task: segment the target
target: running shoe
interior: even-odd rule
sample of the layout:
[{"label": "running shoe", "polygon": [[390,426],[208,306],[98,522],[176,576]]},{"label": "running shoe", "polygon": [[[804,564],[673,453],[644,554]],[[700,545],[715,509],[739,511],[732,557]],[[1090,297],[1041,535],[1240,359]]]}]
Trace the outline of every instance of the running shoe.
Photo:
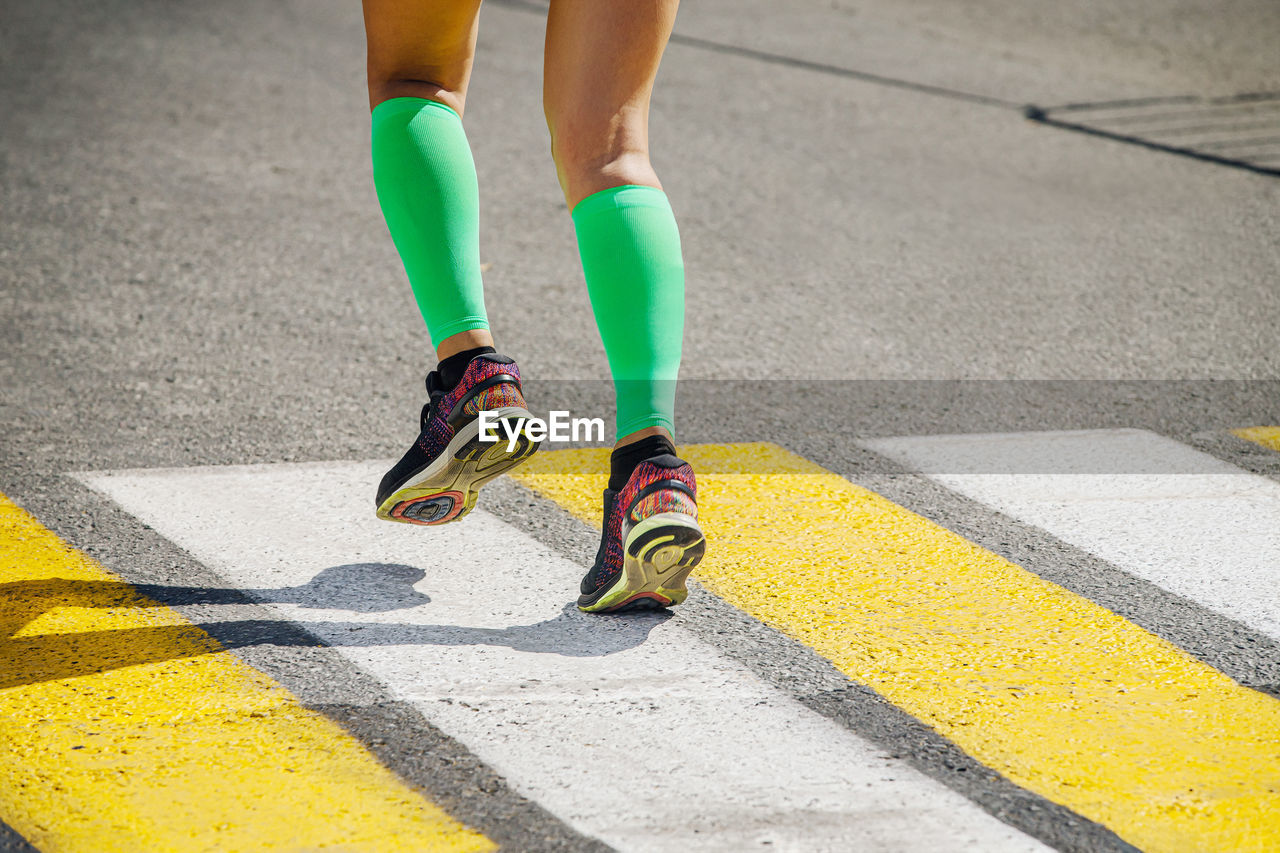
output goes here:
[{"label": "running shoe", "polygon": [[697,522],[696,483],[691,466],[671,454],[663,454],[641,461],[621,491],[605,490],[603,497],[602,541],[594,564],[582,581],[578,607],[585,612],[601,612],[662,608],[682,603],[687,596],[686,579],[705,553],[705,537]]},{"label": "running shoe", "polygon": [[[475,507],[478,487],[521,463],[537,450],[538,443],[530,439],[525,429],[531,416],[522,394],[519,369],[513,360],[490,352],[473,358],[456,387],[448,391],[442,389],[440,376],[433,370],[425,379],[430,402],[422,409],[420,438],[382,479],[376,498],[377,516],[383,519],[425,525],[441,524],[459,519]],[[499,425],[489,433],[497,440],[484,441],[480,435],[481,411],[493,412],[488,420]],[[517,435],[513,446],[508,436]]]}]

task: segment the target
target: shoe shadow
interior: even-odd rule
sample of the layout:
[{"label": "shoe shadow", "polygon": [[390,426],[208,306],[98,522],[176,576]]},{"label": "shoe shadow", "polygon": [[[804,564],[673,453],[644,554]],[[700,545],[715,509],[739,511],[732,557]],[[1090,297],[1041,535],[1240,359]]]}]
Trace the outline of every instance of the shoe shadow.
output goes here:
[{"label": "shoe shadow", "polygon": [[302,586],[246,590],[144,584],[135,586],[119,581],[88,581],[57,578],[0,583],[0,689],[253,646],[314,647],[354,647],[434,645],[449,646],[489,645],[506,647],[517,651],[573,657],[594,657],[614,654],[644,644],[652,630],[671,616],[664,610],[602,618],[580,612],[569,602],[556,617],[531,624],[492,628],[452,625],[346,621],[233,620],[75,632],[31,633],[22,630],[54,608],[90,608],[146,611],[169,606],[292,603],[311,608],[383,613],[430,603],[430,597],[412,588],[426,575],[421,569],[399,564],[362,563],[330,567]]},{"label": "shoe shadow", "polygon": [[511,648],[516,651],[577,657],[602,657],[637,647],[646,641],[652,629],[671,617],[668,611],[647,611],[617,615],[611,618],[582,613],[573,603],[566,603],[559,616],[533,624],[491,628],[438,624],[395,624],[360,622],[311,621],[294,623],[269,620],[251,620],[201,623],[197,626],[227,648],[263,645],[290,646],[322,645],[338,647],[421,646],[494,646]]},{"label": "shoe shadow", "polygon": [[273,589],[237,589],[182,587],[142,584],[134,586],[137,591],[158,603],[166,606],[233,604],[249,602],[295,604],[314,609],[335,609],[372,613],[412,608],[429,603],[431,598],[413,587],[427,576],[422,569],[402,564],[380,563],[354,563],[325,568],[305,585]]}]

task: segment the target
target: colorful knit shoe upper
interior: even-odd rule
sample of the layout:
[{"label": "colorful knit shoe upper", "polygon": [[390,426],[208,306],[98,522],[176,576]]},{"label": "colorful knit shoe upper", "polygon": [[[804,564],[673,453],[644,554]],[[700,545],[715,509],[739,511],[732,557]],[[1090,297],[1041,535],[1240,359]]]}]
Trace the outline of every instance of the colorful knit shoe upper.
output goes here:
[{"label": "colorful knit shoe upper", "polygon": [[480,355],[471,361],[459,382],[452,390],[444,391],[440,386],[440,375],[432,370],[425,379],[430,402],[423,407],[421,417],[421,433],[416,443],[383,478],[376,500],[379,505],[412,473],[440,455],[460,428],[474,419],[483,410],[493,410],[508,406],[526,407],[521,390],[519,369],[514,361],[502,355],[490,353]]},{"label": "colorful knit shoe upper", "polygon": [[662,454],[641,462],[620,491],[605,490],[602,539],[594,565],[583,579],[580,589],[584,595],[590,595],[616,577],[623,567],[626,531],[638,523],[661,512],[679,512],[697,518],[695,475],[690,465],[670,454]]}]

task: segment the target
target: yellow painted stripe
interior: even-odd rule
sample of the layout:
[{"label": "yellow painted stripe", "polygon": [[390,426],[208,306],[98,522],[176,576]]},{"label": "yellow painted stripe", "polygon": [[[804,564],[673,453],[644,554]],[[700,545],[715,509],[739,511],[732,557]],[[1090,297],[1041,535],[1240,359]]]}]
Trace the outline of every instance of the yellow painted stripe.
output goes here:
[{"label": "yellow painted stripe", "polygon": [[[695,576],[718,596],[813,648],[853,680],[868,685],[1008,779],[1105,826],[1147,851],[1259,851],[1280,849],[1280,701],[1242,686],[1162,639],[881,497],[776,446],[757,444],[684,447],[682,453],[698,470],[701,516],[708,535],[709,554]],[[597,524],[608,450],[542,452],[514,476],[582,519]]]},{"label": "yellow painted stripe", "polygon": [[1280,426],[1260,426],[1233,430],[1233,434],[1239,437],[1256,443],[1273,450],[1280,451]]},{"label": "yellow painted stripe", "polygon": [[145,598],[85,555],[70,548],[19,507],[0,495],[0,818],[44,851],[274,850],[467,851],[494,849],[485,837],[459,824],[399,779],[332,721],[301,706],[290,693],[228,652],[172,610]]}]

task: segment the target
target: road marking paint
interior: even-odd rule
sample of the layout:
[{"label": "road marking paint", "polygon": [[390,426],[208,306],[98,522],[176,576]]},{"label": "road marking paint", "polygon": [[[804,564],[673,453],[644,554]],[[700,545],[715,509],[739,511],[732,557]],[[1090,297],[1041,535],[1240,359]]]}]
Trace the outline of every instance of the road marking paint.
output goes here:
[{"label": "road marking paint", "polygon": [[174,611],[145,598],[83,554],[68,547],[23,509],[0,495],[0,791],[0,818],[42,850],[115,851],[216,849],[295,850],[335,847],[345,850],[470,851],[494,849],[486,838],[466,829],[409,788],[331,721],[304,708],[286,691],[227,652]]},{"label": "road marking paint", "polygon": [[1280,640],[1280,483],[1250,473],[1173,440],[1142,430],[1083,431],[918,437],[871,440],[865,445],[922,471],[937,482],[1093,554],[1123,570]]},{"label": "road marking paint", "polygon": [[[854,680],[868,685],[1012,781],[1106,826],[1144,850],[1272,850],[1280,836],[1280,702],[1239,684],[1118,616],[1046,581],[861,487],[771,444],[683,447],[682,453],[699,471],[699,495],[710,551],[694,576],[727,601],[814,648]],[[540,453],[516,477],[592,524],[607,449]]]},{"label": "road marking paint", "polygon": [[1280,451],[1280,426],[1261,426],[1237,429],[1230,431],[1235,435],[1273,450]]},{"label": "road marking paint", "polygon": [[768,684],[662,614],[603,617],[579,613],[572,604],[583,569],[480,508],[458,524],[426,528],[380,522],[369,502],[384,464],[326,463],[85,475],[84,479],[285,619],[302,624],[503,775],[515,788],[578,830],[624,850],[745,850],[836,850],[863,849],[1044,850],[1043,846]]}]

